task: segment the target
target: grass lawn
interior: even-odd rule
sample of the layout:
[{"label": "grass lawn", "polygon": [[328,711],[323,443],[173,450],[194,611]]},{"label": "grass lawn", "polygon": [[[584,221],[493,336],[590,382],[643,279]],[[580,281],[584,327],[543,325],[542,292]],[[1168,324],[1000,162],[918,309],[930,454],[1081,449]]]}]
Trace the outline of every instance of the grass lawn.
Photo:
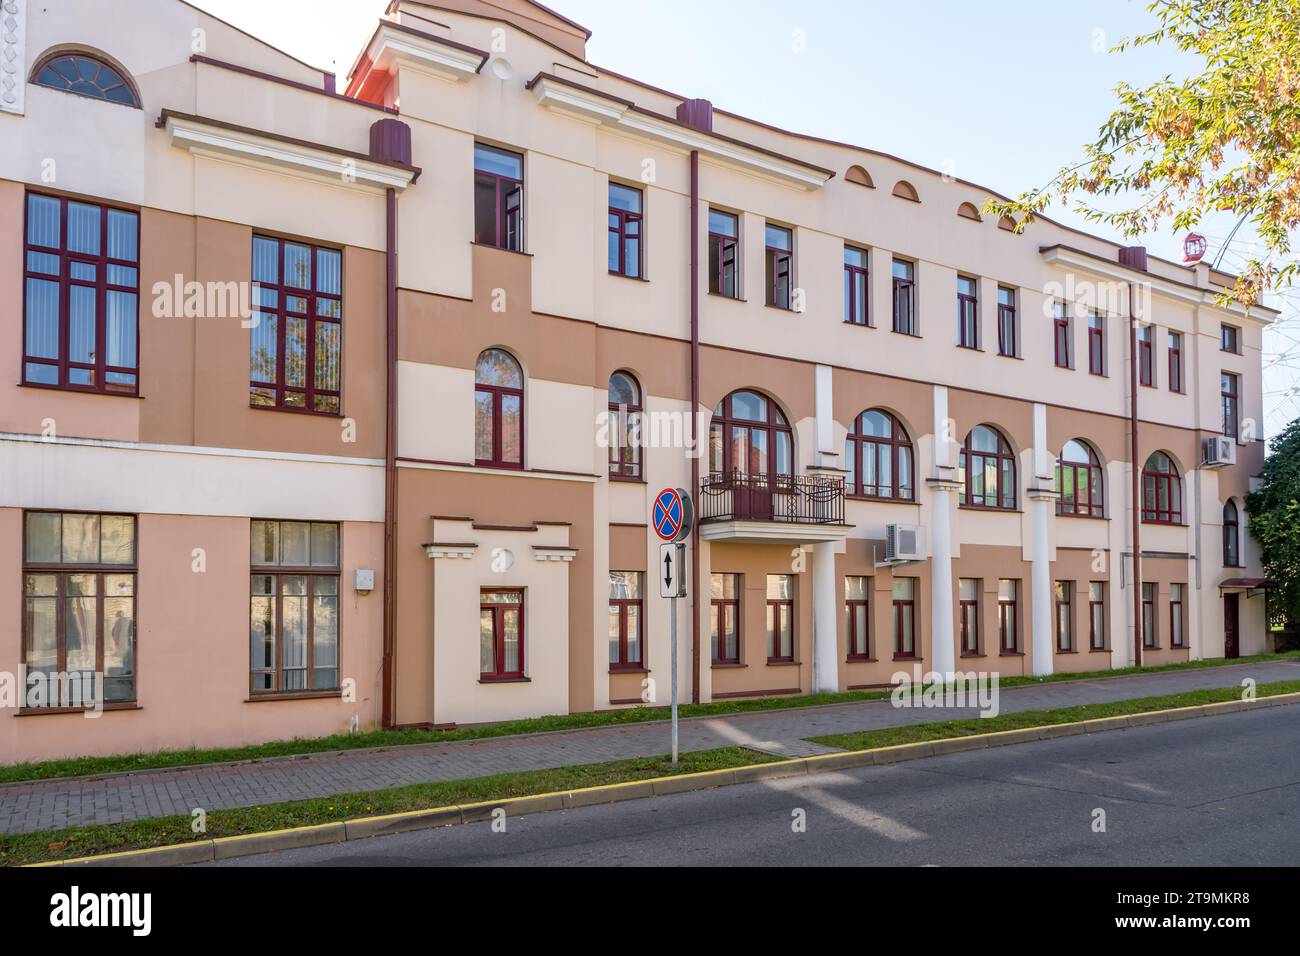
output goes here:
[{"label": "grass lawn", "polygon": [[[996,717],[937,722],[808,738],[814,742],[848,750],[858,750],[929,741],[1132,714],[1149,711],[1201,705],[1241,699],[1241,687],[1228,687],[1122,701],[1004,714]],[[1257,685],[1256,692],[1259,697],[1300,692],[1300,680]]]},{"label": "grass lawn", "polygon": [[[168,751],[116,756],[74,758],[0,766],[0,783],[42,780],[138,770],[175,768],[200,764],[264,759],[271,757],[477,739],[551,731],[583,729],[667,720],[670,715],[667,707],[640,707],[617,710],[552,716],[439,731],[427,730],[380,730],[315,738],[297,738],[249,746],[217,749]],[[678,710],[683,717],[720,716],[882,699],[890,695],[884,690],[757,698],[682,705]],[[1300,654],[1261,655],[1232,661],[1215,659],[1137,669],[1133,668],[1036,677],[1005,677],[999,683],[1003,687],[1222,666],[1232,664],[1300,659]]]},{"label": "grass lawn", "polygon": [[681,754],[678,766],[673,768],[667,755],[527,772],[503,774],[458,781],[433,782],[363,793],[355,793],[247,808],[209,811],[205,835],[192,834],[190,816],[171,816],[110,825],[94,825],[28,834],[0,835],[0,865],[8,866],[178,844],[200,840],[333,822],[363,817],[576,789],[778,761],[780,757],[736,747]]}]

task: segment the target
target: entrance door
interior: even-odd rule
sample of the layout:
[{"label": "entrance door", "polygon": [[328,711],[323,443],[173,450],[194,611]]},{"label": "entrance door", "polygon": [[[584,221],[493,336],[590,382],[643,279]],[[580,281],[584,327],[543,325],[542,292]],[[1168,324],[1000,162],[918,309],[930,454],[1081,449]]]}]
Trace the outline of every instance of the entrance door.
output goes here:
[{"label": "entrance door", "polygon": [[1223,596],[1224,612],[1225,656],[1229,659],[1239,658],[1239,593],[1230,593]]}]

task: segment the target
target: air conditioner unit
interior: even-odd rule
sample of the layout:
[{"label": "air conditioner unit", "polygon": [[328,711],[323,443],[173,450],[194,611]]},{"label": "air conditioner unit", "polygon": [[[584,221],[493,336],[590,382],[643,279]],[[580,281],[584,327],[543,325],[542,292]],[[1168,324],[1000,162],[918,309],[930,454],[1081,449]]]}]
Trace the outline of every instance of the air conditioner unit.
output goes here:
[{"label": "air conditioner unit", "polygon": [[886,539],[885,562],[890,563],[926,560],[927,554],[925,527],[921,525],[905,524],[886,524]]},{"label": "air conditioner unit", "polygon": [[1215,436],[1203,440],[1202,468],[1216,468],[1236,464],[1236,440],[1227,436]]}]

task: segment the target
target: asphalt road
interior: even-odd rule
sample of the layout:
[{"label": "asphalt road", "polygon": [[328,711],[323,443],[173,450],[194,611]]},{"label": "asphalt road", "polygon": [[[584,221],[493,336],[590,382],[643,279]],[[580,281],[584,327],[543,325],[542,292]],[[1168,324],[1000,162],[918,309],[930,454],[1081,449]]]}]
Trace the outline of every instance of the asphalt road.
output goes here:
[{"label": "asphalt road", "polygon": [[[1033,866],[1294,865],[1300,857],[1300,705],[939,757],[898,765],[737,786],[590,808],[509,818],[503,834],[482,823],[224,861],[217,866],[553,866],[688,865],[707,866],[806,865],[1028,865]],[[1097,810],[1105,812],[1105,832],[1093,832]]]}]

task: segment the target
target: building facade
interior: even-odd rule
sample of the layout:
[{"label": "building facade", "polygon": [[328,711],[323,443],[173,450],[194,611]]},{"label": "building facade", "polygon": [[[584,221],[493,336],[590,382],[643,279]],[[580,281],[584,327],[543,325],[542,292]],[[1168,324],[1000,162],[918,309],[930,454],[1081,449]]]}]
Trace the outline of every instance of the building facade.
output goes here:
[{"label": "building facade", "polygon": [[10,343],[0,422],[0,663],[10,686],[0,718],[2,760],[240,744],[382,726],[442,726],[667,702],[669,602],[658,595],[651,497],[663,486],[690,490],[700,519],[689,542],[690,598],[679,602],[680,684],[694,700],[889,686],[899,671],[1046,674],[1259,653],[1266,645],[1259,553],[1245,533],[1245,496],[1263,460],[1260,337],[1273,312],[1216,304],[1233,279],[1199,263],[1173,264],[1041,219],[1020,233],[979,213],[990,191],[869,149],[787,132],[630,79],[587,62],[585,29],[528,0],[395,0],[343,83],[178,0],[140,0],[127,19],[90,0],[0,0],[6,62],[0,88],[0,320]]}]

